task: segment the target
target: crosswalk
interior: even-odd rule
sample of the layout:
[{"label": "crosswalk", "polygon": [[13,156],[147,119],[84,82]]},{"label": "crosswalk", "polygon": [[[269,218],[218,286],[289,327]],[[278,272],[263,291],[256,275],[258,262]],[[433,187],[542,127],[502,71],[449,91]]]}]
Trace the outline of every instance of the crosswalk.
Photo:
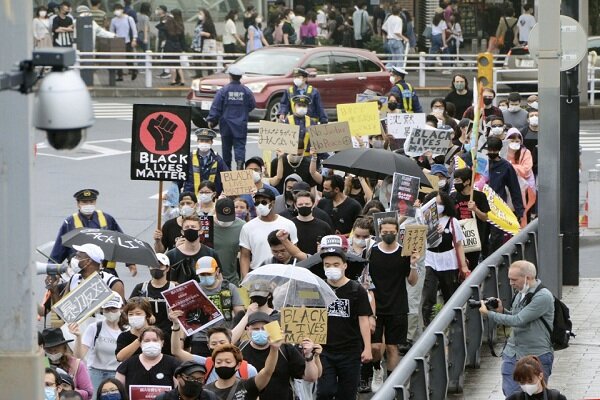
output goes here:
[{"label": "crosswalk", "polygon": [[598,130],[590,131],[592,130],[581,130],[580,133],[580,144],[583,152],[600,152],[600,131]]}]

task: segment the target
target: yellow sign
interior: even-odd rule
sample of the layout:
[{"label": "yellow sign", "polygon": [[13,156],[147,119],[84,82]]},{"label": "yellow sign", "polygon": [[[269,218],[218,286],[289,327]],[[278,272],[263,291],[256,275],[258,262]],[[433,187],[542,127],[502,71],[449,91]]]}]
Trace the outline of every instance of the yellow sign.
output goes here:
[{"label": "yellow sign", "polygon": [[296,154],[298,148],[299,134],[299,126],[261,120],[259,126],[259,136],[258,147],[263,150],[280,150],[286,153],[292,154]]},{"label": "yellow sign", "polygon": [[271,341],[272,342],[276,342],[283,339],[283,337],[281,327],[278,321],[273,321],[263,326],[266,332],[267,332]]},{"label": "yellow sign", "polygon": [[234,196],[244,194],[250,194],[256,187],[253,180],[253,170],[237,170],[235,171],[228,171],[220,172],[223,189],[224,193],[228,196]]},{"label": "yellow sign", "polygon": [[427,226],[415,224],[416,225],[407,225],[405,228],[404,238],[403,239],[401,256],[412,256],[413,251],[417,251],[421,255],[425,254],[427,239]]},{"label": "yellow sign", "polygon": [[325,344],[327,340],[328,313],[326,308],[286,307],[281,308],[281,316],[280,318],[287,343],[300,343],[306,338],[310,338],[314,343]]},{"label": "yellow sign", "polygon": [[363,103],[337,104],[337,114],[339,122],[348,121],[350,127],[350,131],[353,136],[381,135],[381,126],[377,104],[377,102],[367,102]]},{"label": "yellow sign", "polygon": [[489,222],[498,228],[510,234],[516,235],[520,229],[520,224],[513,212],[500,196],[495,193],[488,185],[484,185],[483,190],[487,198],[491,210],[488,213]]}]

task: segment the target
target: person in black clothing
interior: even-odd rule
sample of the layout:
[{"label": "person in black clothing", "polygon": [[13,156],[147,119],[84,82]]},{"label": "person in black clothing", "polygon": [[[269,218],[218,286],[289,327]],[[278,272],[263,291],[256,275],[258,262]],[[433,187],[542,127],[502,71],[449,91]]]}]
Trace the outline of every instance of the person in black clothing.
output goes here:
[{"label": "person in black clothing", "polygon": [[527,111],[528,115],[528,125],[522,133],[524,140],[524,144],[526,148],[530,151],[532,155],[533,165],[532,170],[537,178],[538,172],[538,146],[539,124],[539,114],[538,110],[530,107]]},{"label": "person in black clothing", "polygon": [[445,97],[446,102],[450,102],[454,104],[455,108],[455,114],[458,118],[462,117],[466,110],[468,108],[472,105],[473,99],[473,92],[469,88],[468,81],[465,75],[461,74],[455,74],[452,80],[451,90]]},{"label": "person in black clothing", "polygon": [[[312,215],[319,220],[325,222],[333,230],[333,224],[330,217],[326,212],[321,209],[317,207],[313,207],[312,211]],[[296,182],[292,188],[292,192],[294,196],[303,191],[310,192],[310,186],[305,182]],[[285,218],[292,220],[298,216],[298,209],[293,209],[287,208],[287,209],[279,213],[279,215]],[[306,252],[310,254],[314,254],[316,252]]]},{"label": "person in black clothing", "polygon": [[52,21],[53,45],[56,47],[71,47],[73,43],[74,21],[68,14],[71,4],[65,1],[60,4],[58,13]]},{"label": "person in black clothing", "polygon": [[298,215],[291,220],[296,225],[298,237],[297,247],[306,254],[316,254],[317,250],[317,245],[321,237],[333,234],[331,226],[325,222],[313,216],[314,209],[314,197],[309,191],[299,191],[295,196],[295,208]]},{"label": "person in black clothing", "polygon": [[[280,193],[284,193],[284,183],[286,178],[293,174],[297,174],[303,181],[308,183],[312,187],[317,184],[312,177],[309,170],[310,169],[311,157],[304,155],[304,149],[303,144],[299,144],[299,148],[297,154],[284,154],[273,160],[271,164],[270,172],[272,177],[274,177],[271,181],[276,184],[274,186]],[[278,175],[281,179],[276,183]]]},{"label": "person in black clothing", "polygon": [[346,235],[350,233],[354,222],[361,213],[362,209],[359,203],[355,200],[349,197],[344,194],[344,179],[336,174],[328,177],[324,178],[323,185],[323,197],[316,206],[327,212],[332,220],[335,232]]},{"label": "person in black clothing", "polygon": [[[494,115],[499,117],[503,117],[502,111],[497,107],[493,105],[493,101],[496,96],[495,91],[491,88],[484,88],[482,92],[483,101],[484,105],[483,112],[486,119],[491,116]],[[466,118],[473,120],[474,118],[474,106],[469,106],[461,117]]]},{"label": "person in black clothing", "polygon": [[143,330],[149,326],[153,316],[152,309],[150,303],[147,299],[140,297],[133,297],[128,300],[122,311],[123,319],[118,323],[122,326],[127,325],[130,329],[121,333],[117,338],[117,343],[115,353],[117,361],[122,362],[135,355],[141,354],[142,352],[138,338]]},{"label": "person in black clothing", "polygon": [[267,241],[270,247],[273,256],[263,261],[261,265],[276,264],[283,264],[290,265],[294,264],[298,261],[301,261],[307,258],[307,254],[303,252],[289,240],[289,234],[284,230],[272,230],[267,237]]},{"label": "person in black clothing", "polygon": [[195,214],[197,203],[197,196],[192,192],[182,192],[179,196],[179,216],[168,220],[164,223],[161,229],[156,229],[154,233],[154,250],[161,253],[173,249],[175,246],[177,239],[183,239],[181,235],[181,227],[183,222],[183,218]]},{"label": "person in black clothing", "polygon": [[202,388],[205,381],[206,370],[205,366],[191,361],[186,361],[179,366],[175,371],[175,377],[178,383],[176,388],[170,391],[158,395],[155,400],[217,400],[218,398],[214,392]]},{"label": "person in black clothing", "polygon": [[513,378],[520,386],[522,391],[513,393],[505,399],[508,400],[527,400],[525,399],[540,400],[550,399],[555,400],[567,400],[567,398],[557,390],[548,388],[544,379],[544,370],[541,362],[538,356],[532,355],[527,355],[517,361],[513,374]]}]

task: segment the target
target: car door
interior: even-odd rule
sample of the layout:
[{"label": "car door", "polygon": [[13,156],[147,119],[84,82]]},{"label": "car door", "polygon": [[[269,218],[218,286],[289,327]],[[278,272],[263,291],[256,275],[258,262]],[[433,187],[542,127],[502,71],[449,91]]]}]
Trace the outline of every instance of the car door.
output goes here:
[{"label": "car door", "polygon": [[335,53],[332,55],[333,69],[336,83],[336,87],[334,95],[336,104],[343,103],[354,103],[356,99],[356,94],[361,93],[366,85],[367,77],[363,74],[361,72],[359,59],[355,56],[350,54]]},{"label": "car door", "polygon": [[330,53],[319,53],[307,59],[306,63],[303,63],[302,68],[307,69],[314,69],[316,72],[316,77],[309,77],[309,83],[319,91],[322,103],[324,108],[335,108],[333,93],[335,90],[336,83],[331,70],[331,58]]},{"label": "car door", "polygon": [[389,78],[389,73],[379,64],[365,57],[361,57],[360,59],[362,75],[368,79],[361,81],[365,84],[362,90],[368,89],[384,95],[391,89],[391,84]]}]

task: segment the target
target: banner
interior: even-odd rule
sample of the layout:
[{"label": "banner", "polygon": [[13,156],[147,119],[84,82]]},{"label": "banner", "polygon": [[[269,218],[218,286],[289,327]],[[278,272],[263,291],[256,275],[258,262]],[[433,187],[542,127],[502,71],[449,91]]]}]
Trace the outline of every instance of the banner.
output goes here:
[{"label": "banner", "polygon": [[313,125],[307,128],[310,136],[310,145],[319,153],[331,152],[353,148],[349,124],[348,122],[340,122],[336,123],[331,123],[320,125]]},{"label": "banner", "polygon": [[339,122],[347,121],[349,123],[350,131],[353,136],[381,135],[381,125],[379,117],[379,111],[377,106],[377,102],[366,102],[364,103],[359,103],[337,104],[337,116]]},{"label": "banner", "polygon": [[207,215],[199,215],[200,224],[199,239],[202,244],[214,249],[214,217]]},{"label": "banner", "polygon": [[261,120],[259,126],[259,136],[258,147],[263,150],[280,150],[289,154],[296,154],[298,149],[299,136],[300,130],[300,126]]},{"label": "banner", "polygon": [[130,179],[135,180],[176,181],[186,181],[188,172],[190,159],[190,144],[191,130],[190,126],[191,114],[191,108],[186,106],[153,105],[145,104],[134,104],[133,109],[131,152],[131,164]]},{"label": "banner", "polygon": [[426,113],[388,113],[386,118],[387,126],[387,133],[393,136],[397,139],[406,139],[413,128],[422,128],[425,126],[426,118]]},{"label": "banner", "polygon": [[405,226],[405,230],[403,239],[402,244],[402,251],[401,256],[412,256],[413,251],[417,251],[418,254],[423,255],[425,254],[427,241],[427,235],[428,227],[425,225],[421,225],[415,224]]},{"label": "banner", "polygon": [[461,229],[465,238],[463,241],[463,246],[465,254],[466,253],[481,251],[481,243],[476,218],[466,218],[458,221],[461,227]]},{"label": "banner", "polygon": [[484,185],[482,189],[486,196],[491,210],[488,213],[489,222],[498,228],[510,234],[514,235],[518,233],[520,229],[520,223],[510,208],[499,195],[497,195],[489,185]]},{"label": "banner", "polygon": [[129,400],[152,400],[156,398],[160,394],[167,392],[171,390],[171,386],[149,385],[129,385]]},{"label": "banner", "polygon": [[393,211],[397,210],[399,215],[413,217],[415,216],[415,209],[414,204],[418,197],[420,182],[420,178],[406,175],[399,173],[393,173],[392,193],[390,199],[390,210]]},{"label": "banner", "polygon": [[253,180],[253,170],[237,170],[235,171],[230,171],[220,172],[223,191],[227,196],[236,196],[244,194],[250,194],[256,187],[256,186]]},{"label": "banner", "polygon": [[450,147],[453,130],[425,129],[416,128],[411,131],[404,144],[404,150],[406,155],[412,157],[417,157],[423,155],[426,151],[431,151],[433,155],[445,155]]},{"label": "banner", "polygon": [[426,204],[421,207],[421,210],[424,222],[427,226],[427,243],[428,247],[434,247],[438,246],[441,240],[441,236],[438,232],[439,216],[437,210],[437,205],[436,198],[433,198]]},{"label": "banner", "polygon": [[73,290],[55,304],[52,308],[63,321],[68,324],[75,322],[80,323],[92,315],[105,303],[113,297],[113,292],[104,282],[98,273],[95,272],[84,280]]}]

